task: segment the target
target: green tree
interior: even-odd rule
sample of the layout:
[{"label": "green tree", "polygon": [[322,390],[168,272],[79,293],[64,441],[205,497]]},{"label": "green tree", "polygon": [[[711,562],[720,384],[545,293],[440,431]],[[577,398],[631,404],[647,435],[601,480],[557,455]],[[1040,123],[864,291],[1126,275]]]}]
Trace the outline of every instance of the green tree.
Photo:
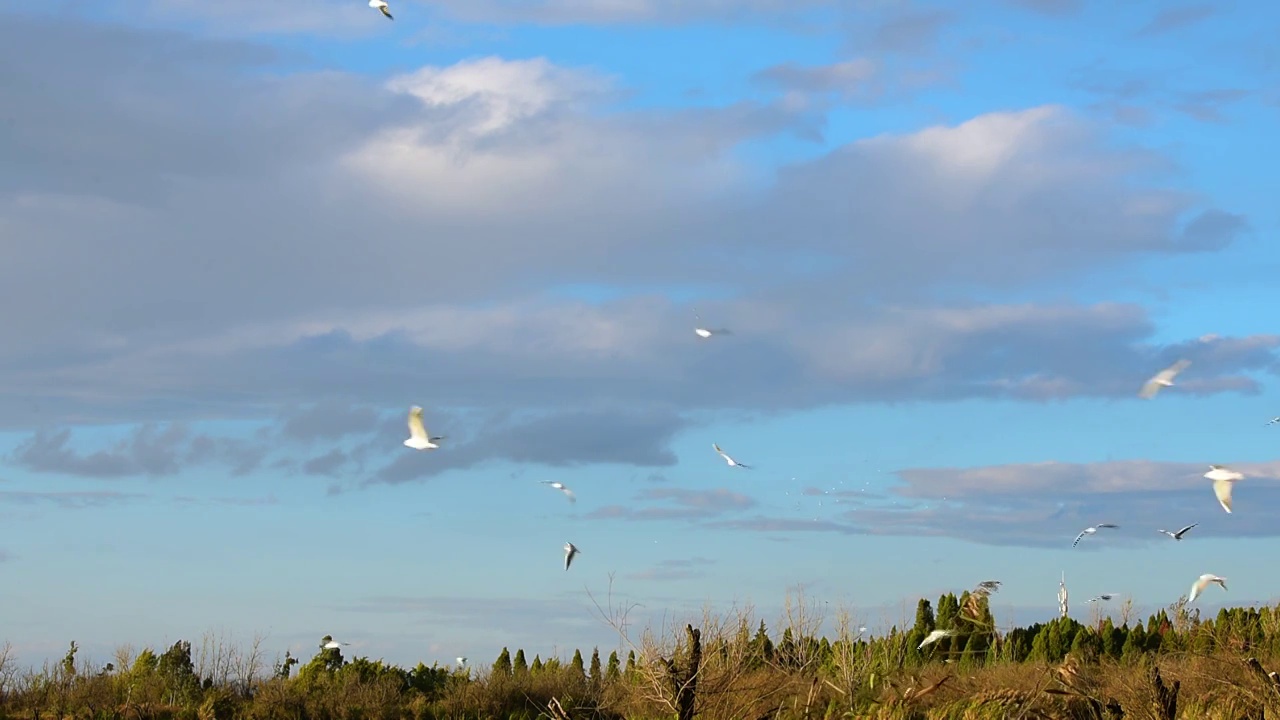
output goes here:
[{"label": "green tree", "polygon": [[512,675],[519,677],[524,676],[528,674],[529,670],[524,652],[521,647],[516,653],[512,665]]},{"label": "green tree", "polygon": [[635,670],[636,666],[636,658],[634,650],[628,651],[628,654],[624,674],[627,677],[631,677]]},{"label": "green tree", "polygon": [[544,669],[544,665],[539,655],[536,654],[530,668],[530,672],[535,675],[541,673]]},{"label": "green tree", "polygon": [[492,673],[496,676],[510,676],[514,673],[510,654],[507,647],[504,647],[498,657],[493,664],[492,669]]},{"label": "green tree", "polygon": [[571,668],[576,677],[585,677],[585,673],[584,660],[581,651],[576,648],[571,663]]},{"label": "green tree", "polygon": [[598,647],[594,647],[590,661],[589,672],[589,679],[593,685],[599,685],[603,679],[602,667]]},{"label": "green tree", "polygon": [[616,650],[610,653],[607,663],[605,673],[606,681],[613,682],[618,680],[621,674],[620,669],[620,661]]},{"label": "green tree", "polygon": [[1133,628],[1129,630],[1122,649],[1121,656],[1124,659],[1135,659],[1145,653],[1146,641],[1145,632],[1141,623],[1137,623]]}]

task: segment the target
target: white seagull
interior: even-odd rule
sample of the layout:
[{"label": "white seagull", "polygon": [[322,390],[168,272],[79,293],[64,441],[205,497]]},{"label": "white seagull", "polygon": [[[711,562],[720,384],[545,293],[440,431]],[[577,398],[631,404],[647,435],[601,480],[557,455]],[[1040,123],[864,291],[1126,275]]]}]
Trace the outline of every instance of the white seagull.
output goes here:
[{"label": "white seagull", "polygon": [[1117,594],[1111,593],[1105,593],[1091,599],[1085,602],[1090,603],[1100,601],[1109,601]]},{"label": "white seagull", "polygon": [[580,550],[571,542],[567,542],[564,547],[565,555],[565,570],[568,570],[573,559],[576,555],[580,554]]},{"label": "white seagull", "polygon": [[934,630],[925,637],[918,647],[920,649],[945,637],[949,637],[955,634],[955,630]]},{"label": "white seagull", "polygon": [[378,9],[381,13],[389,19],[395,20],[394,19],[388,8],[388,3],[384,0],[369,0],[369,7]]},{"label": "white seagull", "polygon": [[714,450],[723,458],[724,458],[729,467],[739,467],[745,469],[752,469],[747,465],[737,461],[727,454],[719,447],[717,443],[713,443]]},{"label": "white seagull", "polygon": [[1184,527],[1180,530],[1173,532],[1162,529],[1157,531],[1168,536],[1175,540],[1180,541],[1185,533],[1199,524],[1197,522]]},{"label": "white seagull", "polygon": [[573,492],[562,483],[558,481],[539,481],[543,484],[546,484],[553,488],[561,491],[568,498],[571,503],[576,501],[576,497]]},{"label": "white seagull", "polygon": [[1106,528],[1116,528],[1119,526],[1108,523],[1101,523],[1097,525],[1089,527],[1080,532],[1080,533],[1075,539],[1073,543],[1074,548],[1084,536],[1095,534],[1099,529]]},{"label": "white seagull", "polygon": [[458,657],[457,656],[456,661],[459,666],[463,666],[467,663],[467,658],[465,657]]},{"label": "white seagull", "polygon": [[1192,602],[1212,583],[1218,583],[1226,592],[1227,588],[1225,584],[1226,579],[1212,574],[1202,574],[1192,586],[1188,598],[1188,604]]},{"label": "white seagull", "polygon": [[723,328],[714,330],[704,327],[701,322],[700,317],[695,310],[695,334],[704,339],[708,339],[716,335],[726,335],[733,334],[728,330]]},{"label": "white seagull", "polygon": [[1204,474],[1205,478],[1213,480],[1213,489],[1220,504],[1227,513],[1232,513],[1232,491],[1234,482],[1244,479],[1243,474],[1220,465],[1210,465],[1210,471]]},{"label": "white seagull", "polygon": [[429,436],[423,422],[423,408],[419,406],[414,406],[409,410],[408,421],[408,426],[410,433],[410,437],[404,441],[404,445],[413,449],[420,450],[438,449],[439,445],[435,441],[444,439],[444,436]]},{"label": "white seagull", "polygon": [[338,649],[344,646],[348,646],[351,644],[347,642],[340,642],[335,640],[331,640],[322,646],[325,649]]},{"label": "white seagull", "polygon": [[1189,360],[1180,359],[1166,369],[1162,370],[1148,380],[1139,391],[1139,397],[1146,399],[1151,399],[1164,387],[1173,386],[1175,377],[1191,364]]}]

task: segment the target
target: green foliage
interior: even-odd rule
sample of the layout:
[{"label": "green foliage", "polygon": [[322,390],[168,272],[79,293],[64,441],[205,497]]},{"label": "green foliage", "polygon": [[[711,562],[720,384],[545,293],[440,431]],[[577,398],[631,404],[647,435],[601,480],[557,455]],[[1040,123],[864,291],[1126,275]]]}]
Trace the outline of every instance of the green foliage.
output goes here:
[{"label": "green foliage", "polygon": [[[1113,692],[1134,688],[1137,706],[1126,700],[1126,716],[1141,717],[1151,694],[1148,672],[1156,666],[1183,686],[1182,717],[1261,717],[1260,702],[1273,697],[1264,674],[1245,672],[1242,660],[1255,656],[1266,670],[1280,670],[1280,615],[1275,608],[1226,608],[1209,622],[1177,605],[1118,628],[1107,618],[1088,628],[1067,617],[998,634],[985,598],[948,594],[937,599],[938,617],[928,601],[918,603],[915,625],[874,638],[808,636],[794,628],[781,631],[775,646],[764,623],[739,623],[705,639],[697,689],[699,720],[724,720],[774,715],[780,720],[835,718],[1010,717],[1011,710],[992,699],[976,700],[981,690],[1006,689],[1005,700],[1056,677],[1092,689],[1109,682]],[[628,650],[624,663],[619,650],[602,657],[598,648],[591,648],[589,664],[576,648],[568,660],[537,655],[527,668],[523,649],[501,651],[491,673],[480,675],[419,663],[410,670],[366,657],[345,658],[324,639],[316,656],[304,660],[289,653],[255,678],[215,680],[197,668],[210,667],[208,656],[193,658],[192,643],[180,640],[159,654],[148,648],[114,666],[77,662],[79,646],[72,642],[63,658],[4,687],[0,699],[0,720],[444,720],[569,718],[573,720],[652,720],[671,716],[672,680],[660,657],[688,663],[688,649],[667,645],[650,654]],[[1037,692],[1043,713],[1024,711],[1024,717],[1093,717],[1086,708],[1076,708],[1077,696]],[[901,702],[904,691],[951,675],[953,681],[913,709]],[[916,653],[919,638],[935,625],[956,630],[956,637]],[[1081,669],[1074,681],[1051,666],[1065,661]],[[983,677],[1017,685],[983,686]],[[1266,716],[1280,709],[1280,699],[1273,699]]]}]

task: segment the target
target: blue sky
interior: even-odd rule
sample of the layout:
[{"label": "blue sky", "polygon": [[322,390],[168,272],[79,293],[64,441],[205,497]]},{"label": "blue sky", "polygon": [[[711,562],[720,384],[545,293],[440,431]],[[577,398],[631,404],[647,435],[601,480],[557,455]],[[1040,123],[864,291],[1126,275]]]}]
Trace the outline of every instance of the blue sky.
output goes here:
[{"label": "blue sky", "polygon": [[[122,644],[159,646],[213,632],[307,658],[325,633],[352,642],[355,653],[399,662],[490,662],[503,645],[546,655],[620,643],[591,605],[612,587],[640,625],[748,605],[774,626],[789,591],[879,629],[910,616],[916,599],[1002,579],[993,607],[1001,624],[1050,618],[1062,571],[1082,620],[1087,597],[1116,591],[1147,612],[1175,601],[1201,572],[1229,578],[1200,604],[1274,602],[1279,591],[1253,559],[1280,551],[1276,525],[1280,403],[1275,187],[1279,6],[1262,2],[1203,3],[991,0],[975,3],[874,0],[393,2],[394,23],[356,0],[106,1],[13,6],[0,14],[0,200],[0,440],[0,560],[6,640],[35,665],[75,640],[98,662]],[[1214,462],[1244,470],[1233,515],[1221,512],[1202,473]],[[431,454],[403,448],[405,410],[417,403],[445,443]],[[1181,356],[1193,361],[1176,386],[1149,402],[1135,397],[1142,380]],[[693,311],[734,334],[705,341],[693,335]],[[1079,529],[1108,520],[1122,527],[1070,546]],[[713,441],[754,469],[730,469],[712,451]],[[560,479],[578,494],[574,505],[541,482]],[[1155,533],[1201,522],[1180,544]],[[565,540],[584,552],[565,573]]]}]

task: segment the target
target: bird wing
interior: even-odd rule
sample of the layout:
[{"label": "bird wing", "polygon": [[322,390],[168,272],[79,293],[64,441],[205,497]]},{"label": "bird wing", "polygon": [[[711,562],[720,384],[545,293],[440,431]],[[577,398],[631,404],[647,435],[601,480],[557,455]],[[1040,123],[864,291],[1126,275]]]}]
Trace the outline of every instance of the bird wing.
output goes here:
[{"label": "bird wing", "polygon": [[383,5],[378,7],[383,15],[390,19],[394,20],[394,19],[387,6]]},{"label": "bird wing", "polygon": [[1223,508],[1227,513],[1231,513],[1232,497],[1232,482],[1227,480],[1218,479],[1214,481],[1213,488],[1218,501]]},{"label": "bird wing", "polygon": [[717,443],[713,443],[713,448],[718,454],[727,459],[728,457],[724,452],[718,445]]},{"label": "bird wing", "polygon": [[427,441],[428,435],[423,420],[423,408],[414,406],[410,411],[408,418],[408,428],[412,438]]},{"label": "bird wing", "polygon": [[1102,523],[1094,527],[1098,528],[1118,528],[1118,526],[1114,524],[1107,523]]},{"label": "bird wing", "polygon": [[1187,526],[1178,531],[1177,535],[1180,536],[1188,531],[1198,525],[1198,523],[1194,523]]},{"label": "bird wing", "polygon": [[570,502],[576,502],[576,497],[574,493],[566,487],[561,488],[562,492],[566,495]]},{"label": "bird wing", "polygon": [[1172,379],[1190,366],[1191,361],[1181,358],[1163,372],[1168,373],[1168,379]]},{"label": "bird wing", "polygon": [[1139,397],[1146,399],[1151,399],[1158,393],[1162,386],[1155,378],[1153,378],[1145,383],[1139,391]]},{"label": "bird wing", "polygon": [[1086,530],[1079,533],[1076,537],[1073,543],[1073,546],[1078,545],[1079,541],[1089,532]]}]

